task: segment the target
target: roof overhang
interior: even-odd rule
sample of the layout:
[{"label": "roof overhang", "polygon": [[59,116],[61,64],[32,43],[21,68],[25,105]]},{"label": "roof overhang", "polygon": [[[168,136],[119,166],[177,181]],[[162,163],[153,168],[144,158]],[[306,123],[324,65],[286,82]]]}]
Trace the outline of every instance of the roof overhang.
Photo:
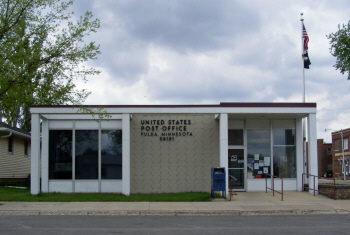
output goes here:
[{"label": "roof overhang", "polygon": [[4,133],[5,134],[1,136],[7,135],[12,132],[13,137],[14,136],[18,136],[26,139],[31,139],[31,135],[30,134],[26,134],[19,131],[14,130],[9,128],[4,127],[0,127],[0,133]]},{"label": "roof overhang", "polygon": [[245,120],[249,119],[296,119],[303,118],[313,113],[316,114],[316,103],[222,103],[215,105],[204,105],[206,104],[198,105],[97,105],[73,106],[69,105],[51,106],[33,106],[30,110],[32,114],[39,114],[45,117],[45,115],[60,115],[67,114],[72,115],[78,114],[82,115],[81,108],[87,108],[96,110],[98,113],[98,109],[102,107],[107,113],[113,115],[125,113],[136,114],[156,114],[187,113],[191,114],[202,113],[212,113],[214,114],[227,113],[229,119]]}]

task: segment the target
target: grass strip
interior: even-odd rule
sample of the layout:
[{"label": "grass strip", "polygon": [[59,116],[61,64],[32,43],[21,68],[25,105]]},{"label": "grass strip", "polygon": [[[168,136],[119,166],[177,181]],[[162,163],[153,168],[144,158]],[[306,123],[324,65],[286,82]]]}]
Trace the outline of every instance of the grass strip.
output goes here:
[{"label": "grass strip", "polygon": [[126,196],[121,194],[103,193],[41,193],[35,196],[31,195],[29,188],[25,189],[13,188],[2,186],[0,186],[0,201],[17,201],[40,202],[74,202],[106,202],[110,201],[129,202],[140,202],[144,201],[159,202],[180,202],[203,201],[210,201],[211,197],[210,193],[202,192],[171,193],[151,194],[131,194],[130,196]]}]

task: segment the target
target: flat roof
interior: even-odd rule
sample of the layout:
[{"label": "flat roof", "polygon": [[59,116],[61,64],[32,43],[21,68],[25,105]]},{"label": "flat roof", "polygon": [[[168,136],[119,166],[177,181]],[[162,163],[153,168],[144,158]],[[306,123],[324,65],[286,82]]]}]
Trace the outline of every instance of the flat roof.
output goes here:
[{"label": "flat roof", "polygon": [[81,105],[46,105],[32,106],[30,110],[31,114],[38,114],[47,119],[65,119],[63,118],[71,119],[75,117],[71,116],[62,116],[66,114],[71,115],[91,115],[88,111],[84,110],[86,108],[98,113],[104,113],[114,115],[119,115],[124,113],[137,114],[173,114],[184,113],[189,114],[210,113],[214,114],[227,113],[229,119],[292,119],[303,118],[312,113],[317,114],[316,103],[294,103],[252,102],[222,102],[218,104],[199,104],[155,105]]},{"label": "flat roof", "polygon": [[291,103],[283,102],[279,103],[267,102],[222,102],[219,104],[189,104],[167,105],[43,105],[31,106],[31,108],[78,108],[82,107],[101,108],[99,107],[108,108],[192,108],[190,107],[197,108],[204,108],[209,107],[207,108],[226,107],[235,107],[239,108],[252,107],[262,108],[267,107],[274,108],[272,107],[299,108],[315,108],[317,107],[316,103]]}]

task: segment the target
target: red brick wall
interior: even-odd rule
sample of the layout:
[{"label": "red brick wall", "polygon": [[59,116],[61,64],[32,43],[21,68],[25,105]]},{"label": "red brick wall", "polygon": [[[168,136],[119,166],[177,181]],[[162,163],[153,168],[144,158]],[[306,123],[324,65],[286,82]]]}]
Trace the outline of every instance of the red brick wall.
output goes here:
[{"label": "red brick wall", "polygon": [[[342,145],[341,136],[340,132],[333,132],[332,135],[332,147],[333,151],[332,155],[333,161],[333,174],[336,178],[337,176],[342,177],[341,163],[337,160],[340,159],[342,160]],[[344,129],[343,132],[343,140],[348,139],[348,145],[350,148],[350,129]],[[344,149],[344,154],[345,158],[350,156],[350,149],[348,148],[349,149]],[[335,141],[338,140],[339,140],[339,150],[336,151],[335,148]]]},{"label": "red brick wall", "polygon": [[327,148],[332,148],[332,143],[324,143],[324,140],[322,139],[317,139],[317,143],[318,159],[318,176],[323,176],[325,172],[326,174],[328,171],[328,165],[331,164],[332,164],[332,155],[328,155],[327,152]]},{"label": "red brick wall", "polygon": [[[331,164],[332,164],[332,155],[328,155],[327,152],[327,148],[332,148],[332,144],[330,143],[324,143],[324,140],[322,139],[317,139],[317,143],[318,167],[318,176],[323,177],[325,172],[326,174],[328,171],[328,165]],[[306,152],[307,162],[308,160],[308,143],[306,143]]]}]

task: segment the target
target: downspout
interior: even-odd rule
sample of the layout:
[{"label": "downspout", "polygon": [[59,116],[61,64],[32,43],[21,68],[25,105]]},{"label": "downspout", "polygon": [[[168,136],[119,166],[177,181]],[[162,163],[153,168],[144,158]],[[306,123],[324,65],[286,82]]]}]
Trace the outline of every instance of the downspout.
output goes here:
[{"label": "downspout", "polygon": [[12,136],[12,132],[9,132],[9,135],[4,136],[0,136],[0,138],[4,138]]}]

